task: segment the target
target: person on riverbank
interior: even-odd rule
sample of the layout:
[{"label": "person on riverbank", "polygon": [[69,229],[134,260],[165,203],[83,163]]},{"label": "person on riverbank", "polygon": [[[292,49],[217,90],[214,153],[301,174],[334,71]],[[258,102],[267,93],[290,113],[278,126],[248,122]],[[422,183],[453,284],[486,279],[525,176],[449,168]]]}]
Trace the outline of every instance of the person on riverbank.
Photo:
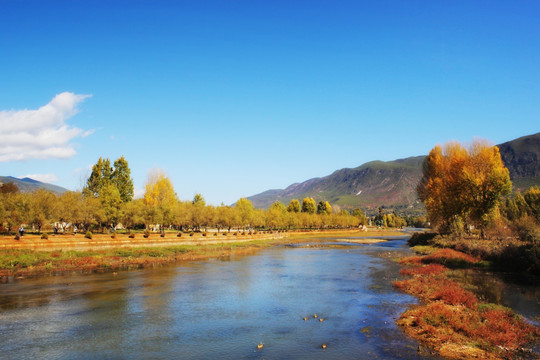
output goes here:
[{"label": "person on riverbank", "polygon": [[21,225],[19,229],[18,229],[20,237],[22,237],[24,233],[24,229],[22,225]]}]

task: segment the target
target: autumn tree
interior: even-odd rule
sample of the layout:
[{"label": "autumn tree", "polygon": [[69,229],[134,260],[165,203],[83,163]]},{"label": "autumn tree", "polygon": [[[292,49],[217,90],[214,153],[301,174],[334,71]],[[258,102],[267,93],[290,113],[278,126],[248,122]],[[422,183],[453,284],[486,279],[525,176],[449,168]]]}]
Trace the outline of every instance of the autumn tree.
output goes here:
[{"label": "autumn tree", "polygon": [[280,228],[285,226],[286,222],[287,209],[284,204],[279,201],[275,201],[270,207],[267,213],[267,227],[272,228]]},{"label": "autumn tree", "polygon": [[438,146],[431,150],[423,164],[423,176],[417,188],[418,195],[425,205],[430,221],[444,231],[448,231],[463,228],[464,222],[470,222],[482,228],[486,225],[489,213],[495,209],[501,197],[511,192],[511,184],[508,171],[502,162],[498,148],[480,140],[475,140],[468,149],[456,142],[447,143],[444,147]]},{"label": "autumn tree", "polygon": [[0,183],[0,193],[4,194],[13,193],[17,193],[19,190],[17,186],[14,183],[10,182],[11,183],[6,183],[4,184]]},{"label": "autumn tree", "polygon": [[110,182],[106,182],[100,191],[101,191],[99,198],[100,203],[100,207],[96,214],[100,224],[104,224],[108,227],[110,226],[115,227],[122,215],[122,201],[120,193],[118,189],[114,184]]},{"label": "autumn tree", "polygon": [[194,197],[192,201],[192,207],[191,211],[192,217],[192,224],[193,228],[198,229],[205,223],[206,213],[206,203],[204,198],[201,194],[197,193]]},{"label": "autumn tree", "polygon": [[317,214],[324,214],[328,215],[332,213],[332,208],[328,201],[320,201],[317,206]]},{"label": "autumn tree", "polygon": [[[67,191],[59,196],[57,201],[58,205],[57,222],[59,219],[61,223],[79,224],[83,222],[83,210],[84,212],[83,196],[81,192],[77,192]],[[92,209],[90,216],[93,217],[96,209]]]},{"label": "autumn tree", "polygon": [[254,211],[254,207],[251,201],[245,198],[242,198],[237,201],[235,205],[235,209],[237,210],[240,220],[240,225],[244,227],[249,226],[251,226],[252,218],[253,220]]},{"label": "autumn tree", "polygon": [[173,220],[174,211],[177,198],[174,188],[170,180],[162,170],[157,169],[150,172],[148,175],[143,202],[145,206],[145,220],[147,227],[151,221],[154,224],[171,224]]},{"label": "autumn tree", "polygon": [[15,228],[24,223],[31,223],[31,202],[30,195],[25,193],[15,192],[10,192],[12,193],[2,194],[4,195],[2,200],[4,208],[5,221],[8,231],[11,231],[12,228]]},{"label": "autumn tree", "polygon": [[289,204],[287,208],[287,211],[292,213],[296,213],[300,212],[301,208],[300,202],[296,199],[292,199]]},{"label": "autumn tree", "polygon": [[125,203],[121,216],[121,221],[124,226],[128,230],[133,228],[137,224],[144,224],[144,199],[136,199]]},{"label": "autumn tree", "polygon": [[266,211],[259,209],[255,209],[253,214],[252,221],[252,226],[256,228],[262,228],[265,226],[266,220]]},{"label": "autumn tree", "polygon": [[358,224],[355,225],[366,225],[367,223],[367,219],[362,210],[357,208],[353,210],[352,215],[356,218],[358,219]]},{"label": "autumn tree", "polygon": [[43,189],[39,189],[34,192],[30,195],[31,203],[32,223],[38,228],[38,232],[41,232],[42,227],[47,224],[51,222],[56,218],[57,214],[57,196],[50,191]]},{"label": "autumn tree", "polygon": [[537,222],[540,222],[540,187],[534,186],[536,187],[532,187],[524,193],[523,197],[528,207],[528,212],[531,216],[535,218]]},{"label": "autumn tree", "polygon": [[315,200],[312,198],[307,197],[303,199],[302,206],[302,212],[313,214],[316,212],[317,208],[317,206]]},{"label": "autumn tree", "polygon": [[184,227],[192,226],[192,210],[193,206],[192,202],[188,201],[177,201],[174,212],[174,223],[179,226],[182,231]]},{"label": "autumn tree", "polygon": [[238,222],[237,217],[237,212],[233,207],[227,206],[222,205],[217,208],[216,222],[219,230],[221,228],[227,228],[229,232],[234,225]]}]

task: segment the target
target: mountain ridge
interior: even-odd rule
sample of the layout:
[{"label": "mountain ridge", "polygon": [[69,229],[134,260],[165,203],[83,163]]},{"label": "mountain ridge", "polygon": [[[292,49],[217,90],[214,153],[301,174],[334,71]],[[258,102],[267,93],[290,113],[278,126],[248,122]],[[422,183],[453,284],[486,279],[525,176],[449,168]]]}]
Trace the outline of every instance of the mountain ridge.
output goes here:
[{"label": "mountain ridge", "polygon": [[[271,189],[247,198],[258,208],[267,208],[275,201],[280,201],[286,204],[295,198],[301,201],[305,197],[312,197],[319,201],[329,201],[334,207],[351,209],[357,207],[364,209],[370,213],[380,206],[392,208],[413,214],[423,212],[423,207],[416,195],[416,187],[422,176],[422,165],[426,155],[420,155],[388,161],[373,160],[354,168],[347,168],[339,169],[326,176],[309,179],[303,182],[296,182],[283,189]],[[510,172],[511,178],[515,189],[524,189],[534,185],[540,185],[540,132],[518,138],[498,145],[502,158]]]},{"label": "mountain ridge", "polygon": [[69,190],[59,186],[47,183],[41,182],[37,180],[26,177],[21,179],[11,176],[0,176],[0,183],[4,184],[8,183],[12,183],[16,185],[21,192],[32,192],[41,189],[49,190],[58,194],[62,194]]}]

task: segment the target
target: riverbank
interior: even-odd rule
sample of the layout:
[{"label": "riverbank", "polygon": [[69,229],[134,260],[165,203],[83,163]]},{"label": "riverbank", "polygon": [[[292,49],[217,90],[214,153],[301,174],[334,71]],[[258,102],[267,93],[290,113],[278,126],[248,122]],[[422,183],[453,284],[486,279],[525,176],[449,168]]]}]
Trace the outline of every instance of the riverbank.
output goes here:
[{"label": "riverbank", "polygon": [[488,359],[504,359],[520,357],[531,358],[538,355],[533,353],[533,348],[529,345],[540,342],[540,330],[509,309],[502,306],[480,301],[471,290],[458,281],[460,271],[469,268],[487,266],[480,258],[451,249],[439,249],[423,245],[414,249],[422,255],[401,259],[400,263],[405,267],[401,270],[401,275],[412,276],[408,279],[394,282],[394,286],[420,299],[421,304],[413,307],[402,314],[397,323],[408,335],[431,347],[441,355],[453,359],[483,358]]},{"label": "riverbank", "polygon": [[182,245],[210,245],[222,243],[249,242],[257,240],[274,240],[288,237],[290,233],[279,231],[254,232],[234,231],[236,232],[180,233],[175,232],[151,233],[146,237],[143,233],[121,234],[92,234],[89,238],[84,234],[69,234],[49,235],[45,238],[38,234],[26,235],[17,240],[12,236],[0,236],[0,249],[25,249],[37,251],[65,251],[72,250],[77,251],[100,250],[120,248],[149,247],[168,247]]},{"label": "riverbank", "polygon": [[224,233],[206,233],[182,234],[181,238],[174,233],[166,233],[163,238],[158,234],[151,234],[147,239],[140,233],[131,238],[126,234],[108,235],[100,234],[88,239],[81,234],[75,236],[69,235],[50,236],[48,240],[36,235],[26,235],[20,240],[16,240],[12,237],[0,237],[0,281],[4,282],[29,276],[50,275],[66,272],[93,272],[114,271],[122,269],[153,267],[175,262],[217,257],[225,257],[233,254],[248,253],[259,249],[282,244],[298,242],[314,238],[348,236],[366,237],[381,236],[389,231],[373,230],[367,232],[355,230],[292,232],[269,232],[253,234],[240,232]]},{"label": "riverbank", "polygon": [[100,272],[139,268],[155,267],[180,261],[198,260],[207,258],[231,256],[233,254],[247,253],[284,242],[290,242],[283,238],[270,240],[253,240],[198,244],[187,244],[168,246],[136,247],[111,248],[98,250],[69,250],[39,251],[27,249],[5,249],[0,251],[0,281],[5,282],[15,279],[22,279],[26,277],[42,275],[52,275],[69,272]]}]

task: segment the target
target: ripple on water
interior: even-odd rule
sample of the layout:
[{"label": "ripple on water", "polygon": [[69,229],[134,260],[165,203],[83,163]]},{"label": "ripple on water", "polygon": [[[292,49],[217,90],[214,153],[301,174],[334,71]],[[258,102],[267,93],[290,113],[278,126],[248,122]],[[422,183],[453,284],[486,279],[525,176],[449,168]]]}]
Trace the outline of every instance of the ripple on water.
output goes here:
[{"label": "ripple on water", "polygon": [[[396,292],[387,282],[397,275],[398,268],[389,260],[375,257],[377,251],[401,251],[395,243],[392,247],[353,244],[342,248],[284,247],[268,249],[251,256],[239,257],[225,261],[213,260],[180,264],[176,266],[121,273],[114,277],[103,274],[61,278],[63,283],[73,283],[73,289],[66,290],[53,282],[37,279],[31,292],[22,282],[10,289],[10,297],[0,295],[1,322],[0,331],[6,340],[0,346],[1,350],[9,349],[12,358],[112,358],[257,359],[261,358],[284,359],[356,359],[417,358],[415,342],[406,338],[391,319],[415,299]],[[367,327],[373,328],[368,337],[359,330]],[[15,307],[5,305],[11,301],[22,298]],[[260,341],[265,345],[261,350],[256,349]],[[317,313],[324,321],[312,318]],[[380,291],[377,286],[385,287],[386,291]]]}]

